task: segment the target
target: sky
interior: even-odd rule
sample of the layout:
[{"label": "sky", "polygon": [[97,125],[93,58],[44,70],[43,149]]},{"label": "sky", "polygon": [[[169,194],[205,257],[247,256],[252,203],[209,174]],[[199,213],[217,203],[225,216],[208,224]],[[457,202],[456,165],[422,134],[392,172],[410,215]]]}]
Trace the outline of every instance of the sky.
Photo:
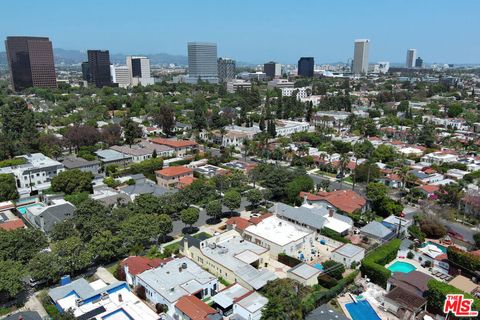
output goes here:
[{"label": "sky", "polygon": [[12,35],[49,36],[55,48],[69,49],[85,51],[89,49],[108,49],[113,53],[136,54],[163,53],[187,55],[187,41],[205,41],[218,43],[218,56],[233,58],[242,62],[259,63],[274,60],[283,63],[296,63],[300,56],[314,56],[317,63],[345,62],[353,56],[354,39],[363,38],[371,39],[369,61],[405,62],[407,48],[417,48],[417,54],[427,62],[458,63],[480,63],[480,1],[476,0],[257,0],[170,0],[17,0],[2,2],[0,20],[0,40]]}]

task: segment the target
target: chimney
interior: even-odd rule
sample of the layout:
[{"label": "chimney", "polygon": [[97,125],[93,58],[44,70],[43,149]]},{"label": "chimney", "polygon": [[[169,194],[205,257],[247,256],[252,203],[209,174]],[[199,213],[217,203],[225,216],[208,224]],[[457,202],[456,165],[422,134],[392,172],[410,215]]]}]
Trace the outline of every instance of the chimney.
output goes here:
[{"label": "chimney", "polygon": [[118,294],[118,299],[120,303],[123,302],[123,298],[121,294]]},{"label": "chimney", "polygon": [[333,217],[334,211],[331,207],[330,207],[328,211],[328,213],[329,217]]}]

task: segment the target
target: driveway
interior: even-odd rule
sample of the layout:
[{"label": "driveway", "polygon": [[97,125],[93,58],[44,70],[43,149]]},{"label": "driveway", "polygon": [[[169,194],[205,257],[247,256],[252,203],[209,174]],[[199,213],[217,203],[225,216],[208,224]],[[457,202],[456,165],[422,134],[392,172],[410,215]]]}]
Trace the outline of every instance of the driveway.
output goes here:
[{"label": "driveway", "polygon": [[118,281],[108,270],[103,267],[98,267],[97,272],[96,270],[95,276],[97,277],[106,283],[109,284],[113,283]]}]

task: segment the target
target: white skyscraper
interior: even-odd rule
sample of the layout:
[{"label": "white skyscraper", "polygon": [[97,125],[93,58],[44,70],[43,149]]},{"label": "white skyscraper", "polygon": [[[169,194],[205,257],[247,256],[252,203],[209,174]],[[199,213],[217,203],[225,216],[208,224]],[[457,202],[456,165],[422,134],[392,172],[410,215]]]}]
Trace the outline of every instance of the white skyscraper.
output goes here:
[{"label": "white skyscraper", "polygon": [[413,68],[415,67],[416,53],[416,49],[409,49],[407,50],[406,63],[406,68]]},{"label": "white skyscraper", "polygon": [[368,70],[368,62],[369,46],[370,40],[366,39],[357,39],[356,41],[355,39],[354,51],[353,68],[352,72],[355,74],[367,74]]},{"label": "white skyscraper", "polygon": [[193,42],[188,42],[188,60],[189,76],[188,81],[192,83],[196,83],[200,79],[207,82],[214,83],[218,83],[218,76],[217,53],[217,46],[215,43]]},{"label": "white skyscraper", "polygon": [[132,86],[143,85],[141,86],[151,85],[154,83],[154,79],[151,77],[150,62],[149,58],[142,56],[126,56],[126,62],[127,66],[130,72],[130,83]]},{"label": "white skyscraper", "polygon": [[112,68],[111,69],[112,81],[113,83],[117,83],[119,87],[124,88],[125,88],[131,85],[130,78],[130,74],[129,70],[127,66],[116,66]]}]

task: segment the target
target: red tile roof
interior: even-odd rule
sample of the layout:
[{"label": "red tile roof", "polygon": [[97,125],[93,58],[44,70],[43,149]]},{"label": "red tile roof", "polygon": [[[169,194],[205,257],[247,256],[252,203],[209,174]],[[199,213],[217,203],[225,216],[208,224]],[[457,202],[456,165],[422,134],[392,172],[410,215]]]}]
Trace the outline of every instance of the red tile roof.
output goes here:
[{"label": "red tile roof", "polygon": [[136,275],[142,273],[147,270],[156,268],[160,266],[160,265],[173,259],[169,258],[163,259],[157,258],[151,259],[147,257],[139,256],[131,256],[121,261],[121,267],[128,266],[128,272],[133,275]]},{"label": "red tile roof", "polygon": [[193,170],[184,166],[172,166],[174,167],[169,167],[164,169],[155,171],[156,173],[163,176],[172,177],[185,174],[193,173]]},{"label": "red tile roof", "polygon": [[424,185],[420,187],[423,190],[427,193],[434,193],[434,192],[439,190],[439,186],[437,185],[432,185],[426,184],[428,185]]},{"label": "red tile roof", "polygon": [[217,311],[196,297],[194,296],[182,296],[178,301],[175,306],[179,310],[189,317],[192,320],[207,320],[209,315],[218,313]]},{"label": "red tile roof", "polygon": [[25,226],[24,222],[20,219],[14,219],[0,224],[0,228],[4,230],[9,231],[21,228],[25,228]]},{"label": "red tile roof", "polygon": [[164,145],[174,148],[180,148],[193,147],[197,145],[198,144],[194,141],[188,140],[176,140],[160,138],[151,138],[150,141],[157,144]]},{"label": "red tile roof", "polygon": [[271,217],[274,214],[270,213],[265,213],[258,217],[253,217],[249,219],[249,222],[255,225],[259,224],[262,221],[267,218]]},{"label": "red tile roof", "polygon": [[249,221],[247,219],[240,217],[230,217],[226,222],[227,225],[235,225],[235,228],[239,230],[244,230],[249,226],[251,225]]},{"label": "red tile roof", "polygon": [[316,194],[313,194],[305,192],[301,192],[299,196],[303,198],[306,194],[308,201],[326,201],[336,208],[344,212],[348,213],[352,213],[356,210],[361,209],[366,204],[366,200],[361,196],[352,190],[337,190],[330,192],[320,192]]},{"label": "red tile roof", "polygon": [[196,179],[195,177],[191,176],[184,176],[179,179],[179,184],[183,187],[185,187],[193,183]]}]

